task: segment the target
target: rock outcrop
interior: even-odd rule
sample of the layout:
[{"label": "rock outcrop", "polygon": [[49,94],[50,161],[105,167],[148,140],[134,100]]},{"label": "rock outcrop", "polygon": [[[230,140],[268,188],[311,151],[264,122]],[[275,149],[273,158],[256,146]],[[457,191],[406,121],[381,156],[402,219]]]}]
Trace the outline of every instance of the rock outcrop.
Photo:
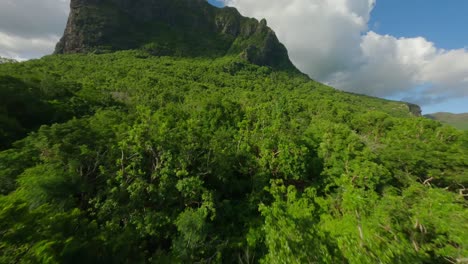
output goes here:
[{"label": "rock outcrop", "polygon": [[422,110],[420,106],[415,104],[410,103],[406,103],[406,104],[408,107],[409,111],[413,116],[420,117],[422,116]]},{"label": "rock outcrop", "polygon": [[219,8],[210,5],[204,0],[71,0],[71,10],[64,35],[56,47],[55,54],[74,53],[105,52],[129,49],[144,49],[155,55],[188,56],[213,56],[238,55],[253,63],[283,69],[295,69],[288,56],[286,48],[280,43],[275,34],[267,25],[266,20],[258,21],[256,19],[243,17],[236,9],[231,7]]}]

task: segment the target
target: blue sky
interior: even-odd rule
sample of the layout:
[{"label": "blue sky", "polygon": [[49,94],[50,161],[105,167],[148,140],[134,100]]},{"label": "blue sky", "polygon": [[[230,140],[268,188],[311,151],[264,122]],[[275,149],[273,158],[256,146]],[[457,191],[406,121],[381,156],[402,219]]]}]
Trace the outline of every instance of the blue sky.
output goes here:
[{"label": "blue sky", "polygon": [[[451,49],[468,48],[468,1],[460,0],[447,0],[443,1],[427,0],[380,0],[372,12],[371,19],[369,24],[371,29],[380,34],[387,34],[400,37],[410,37],[421,36],[436,44],[438,48],[447,49]],[[468,112],[468,98],[456,98],[445,102],[439,103],[425,107],[425,112],[431,113],[432,112],[448,111],[455,112]]]},{"label": "blue sky", "polygon": [[421,36],[431,41],[436,43],[439,48],[448,49],[455,49],[464,47],[468,47],[468,1],[464,0],[379,0],[372,13],[370,24],[371,29],[381,34],[389,34],[395,36],[408,37]]},{"label": "blue sky", "polygon": [[224,1],[214,0],[210,0],[207,2],[209,2],[213,5],[220,7],[222,7],[224,5],[223,2]]},{"label": "blue sky", "polygon": [[[446,49],[455,49],[464,47],[468,47],[468,1],[464,0],[379,0],[372,12],[370,23],[370,29],[380,34],[387,34],[399,37],[409,37],[420,36],[437,43],[438,47]],[[220,7],[224,5],[222,0],[209,0],[210,4]]]}]

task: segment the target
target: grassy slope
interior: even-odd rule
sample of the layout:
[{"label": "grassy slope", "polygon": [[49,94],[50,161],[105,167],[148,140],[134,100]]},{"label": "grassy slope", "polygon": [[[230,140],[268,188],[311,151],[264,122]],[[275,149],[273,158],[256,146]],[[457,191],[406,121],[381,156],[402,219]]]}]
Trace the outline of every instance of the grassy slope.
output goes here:
[{"label": "grassy slope", "polygon": [[447,124],[462,130],[468,130],[468,113],[456,114],[450,113],[441,112],[437,113],[425,115],[425,117],[442,122],[442,123]]},{"label": "grassy slope", "polygon": [[[61,55],[47,56],[39,60],[33,60],[19,64],[5,64],[0,67],[0,75],[8,75],[40,84],[44,82],[73,83],[83,88],[81,92],[82,96],[94,101],[106,97],[124,94],[128,97],[141,96],[148,93],[148,89],[152,89],[154,93],[165,92],[174,94],[181,93],[194,93],[198,95],[222,90],[227,96],[240,97],[247,97],[257,90],[263,90],[266,96],[281,92],[288,91],[288,95],[309,103],[313,102],[317,107],[336,108],[345,112],[365,113],[369,111],[380,111],[396,117],[411,117],[408,106],[404,103],[338,91],[332,88],[309,79],[301,74],[273,71],[269,68],[252,65],[233,57],[226,57],[218,59],[200,58],[189,58],[155,57],[139,51],[122,51],[110,54],[92,55]],[[157,79],[165,79],[164,83],[160,83]]]}]

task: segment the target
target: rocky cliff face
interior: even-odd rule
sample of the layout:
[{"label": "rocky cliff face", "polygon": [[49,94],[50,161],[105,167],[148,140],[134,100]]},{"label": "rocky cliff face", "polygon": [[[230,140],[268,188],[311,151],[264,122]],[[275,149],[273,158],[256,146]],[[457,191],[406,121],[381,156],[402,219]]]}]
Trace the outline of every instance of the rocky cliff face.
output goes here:
[{"label": "rocky cliff face", "polygon": [[279,42],[275,34],[267,25],[265,20],[259,21],[241,16],[237,10],[229,7],[217,8],[210,5],[204,0],[71,0],[71,11],[63,37],[57,45],[55,54],[72,53],[105,52],[118,50],[142,48],[155,55],[194,56],[212,56],[239,55],[253,63],[260,65],[265,65],[283,69],[295,69],[288,56],[286,48]]},{"label": "rocky cliff face", "polygon": [[407,107],[408,105],[409,111],[410,113],[417,117],[421,117],[422,115],[422,110],[420,106],[415,104],[410,103],[406,103]]}]

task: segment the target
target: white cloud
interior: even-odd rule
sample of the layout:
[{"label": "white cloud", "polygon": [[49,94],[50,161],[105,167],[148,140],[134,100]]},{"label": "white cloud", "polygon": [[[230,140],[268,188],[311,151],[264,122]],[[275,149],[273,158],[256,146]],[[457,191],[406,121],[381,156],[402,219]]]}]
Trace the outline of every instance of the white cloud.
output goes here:
[{"label": "white cloud", "polygon": [[242,14],[259,18],[267,18],[268,22],[287,47],[291,58],[300,69],[310,74],[314,78],[325,80],[337,71],[347,71],[355,65],[361,51],[359,47],[360,39],[360,32],[366,31],[370,12],[374,4],[374,0],[355,1],[335,0],[287,0],[228,0],[226,4],[236,6]]},{"label": "white cloud", "polygon": [[6,34],[0,31],[0,57],[12,58],[19,61],[24,60],[31,58],[35,58],[43,56],[43,55],[52,53],[53,50],[59,38],[57,35],[46,36],[42,37],[33,37],[29,38]]},{"label": "white cloud", "polygon": [[303,71],[313,78],[343,90],[383,97],[400,98],[425,105],[463,96],[468,97],[468,49],[448,50],[438,49],[435,44],[421,37],[409,38],[397,38],[387,35],[383,36],[367,29],[372,9],[376,4],[375,0],[227,0],[225,4],[237,7],[244,15],[267,19],[279,38],[288,48],[292,61]]},{"label": "white cloud", "polygon": [[462,95],[463,96],[468,96],[468,49],[459,49],[457,50],[449,50],[451,51],[440,50],[430,63],[426,64],[422,71],[422,79],[428,80],[434,84],[430,92],[444,92],[454,96]]},{"label": "white cloud", "polygon": [[44,35],[55,34],[62,34],[65,27],[65,22],[68,16],[69,8],[69,0],[0,0],[0,31],[10,35],[14,35],[24,37],[43,37]]},{"label": "white cloud", "polygon": [[370,95],[381,96],[390,96],[404,92],[409,88],[425,84],[425,80],[421,75],[421,71],[426,64],[430,63],[437,51],[431,43],[422,38],[403,38],[397,39],[391,36],[382,36],[371,31],[361,37],[360,48],[361,51],[360,58],[361,63],[349,71],[337,73],[333,78],[327,81],[332,85],[337,87],[355,92],[363,92]]},{"label": "white cloud", "polygon": [[40,57],[44,55],[52,53],[57,42],[64,29],[69,10],[69,0],[0,0],[0,56],[22,60]]},{"label": "white cloud", "polygon": [[342,89],[378,96],[387,97],[401,95],[403,99],[422,104],[431,104],[450,99],[468,96],[468,84],[465,80],[468,76],[468,51],[464,49],[446,51],[442,49],[437,49],[434,44],[421,37],[415,38],[396,38],[388,35],[382,36],[371,31],[362,37],[361,46],[363,63],[351,71],[335,75],[335,79],[329,80],[331,84]]}]

